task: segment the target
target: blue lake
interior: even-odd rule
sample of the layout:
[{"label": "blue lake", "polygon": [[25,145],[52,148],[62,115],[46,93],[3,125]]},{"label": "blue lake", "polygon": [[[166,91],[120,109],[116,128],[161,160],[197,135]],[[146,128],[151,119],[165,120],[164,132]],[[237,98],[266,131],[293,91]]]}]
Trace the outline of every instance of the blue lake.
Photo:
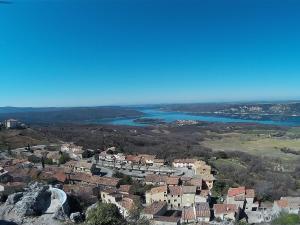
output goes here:
[{"label": "blue lake", "polygon": [[[300,117],[291,117],[291,119],[285,121],[263,120],[254,120],[238,119],[225,117],[211,116],[193,115],[188,113],[176,112],[168,112],[162,111],[155,109],[144,109],[138,110],[146,114],[139,119],[159,119],[163,121],[168,123],[173,122],[177,120],[193,120],[209,122],[232,123],[256,123],[269,125],[290,126],[300,126]],[[102,124],[122,125],[135,126],[147,126],[149,125],[139,123],[134,121],[137,118],[131,119],[118,118],[114,119],[107,119],[96,122]]]}]

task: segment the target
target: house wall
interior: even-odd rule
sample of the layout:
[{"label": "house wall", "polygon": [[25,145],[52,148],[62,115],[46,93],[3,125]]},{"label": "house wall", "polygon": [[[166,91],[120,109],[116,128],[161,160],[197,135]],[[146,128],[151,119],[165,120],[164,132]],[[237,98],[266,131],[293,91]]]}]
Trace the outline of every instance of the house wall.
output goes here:
[{"label": "house wall", "polygon": [[195,204],[195,194],[183,194],[182,199],[182,206],[194,206]]},{"label": "house wall", "polygon": [[149,192],[147,192],[146,195],[146,204],[149,205],[153,203],[154,202],[158,201],[162,201],[166,200],[166,193],[163,192],[152,194]]},{"label": "house wall", "polygon": [[167,199],[168,206],[173,209],[176,208],[174,209],[182,207],[182,197],[179,195],[180,196],[176,195],[172,195],[168,194]]},{"label": "house wall", "polygon": [[200,195],[195,195],[195,203],[203,203],[208,202],[208,199],[207,198]]},{"label": "house wall", "polygon": [[244,207],[245,201],[237,201],[233,198],[235,197],[228,197],[227,195],[226,203],[229,204],[235,204],[242,209],[244,209]]},{"label": "house wall", "polygon": [[200,222],[209,222],[210,221],[210,217],[197,217],[197,221]]}]

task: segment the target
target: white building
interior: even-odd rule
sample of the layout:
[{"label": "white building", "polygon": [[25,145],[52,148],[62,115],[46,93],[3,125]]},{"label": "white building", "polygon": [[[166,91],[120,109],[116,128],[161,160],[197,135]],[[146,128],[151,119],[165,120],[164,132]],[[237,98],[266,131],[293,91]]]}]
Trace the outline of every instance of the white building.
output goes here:
[{"label": "white building", "polygon": [[6,120],[4,124],[7,129],[13,129],[17,127],[19,123],[18,120],[13,119],[9,119],[7,120]]}]

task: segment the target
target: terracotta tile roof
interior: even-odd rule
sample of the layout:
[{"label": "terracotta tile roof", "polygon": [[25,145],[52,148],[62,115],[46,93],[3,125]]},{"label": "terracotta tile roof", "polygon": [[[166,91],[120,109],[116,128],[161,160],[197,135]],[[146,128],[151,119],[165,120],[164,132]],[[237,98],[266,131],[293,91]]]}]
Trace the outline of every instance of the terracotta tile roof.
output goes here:
[{"label": "terracotta tile roof", "polygon": [[155,187],[150,190],[151,194],[155,194],[167,192],[167,186],[158,186],[160,187]]},{"label": "terracotta tile roof", "polygon": [[191,185],[198,186],[198,187],[202,187],[202,182],[203,184],[202,178],[192,178],[190,181]]},{"label": "terracotta tile roof", "polygon": [[73,173],[69,175],[70,180],[80,181],[83,182],[99,185],[107,186],[111,186],[116,187],[118,184],[120,180],[120,179],[115,178],[103,177],[91,175],[89,175],[85,173],[75,172],[77,173]]},{"label": "terracotta tile roof", "polygon": [[245,187],[240,187],[236,188],[229,188],[228,192],[228,196],[231,197],[233,197],[239,195],[245,195],[246,190]]},{"label": "terracotta tile roof", "polygon": [[215,214],[219,214],[232,213],[237,212],[237,205],[233,204],[214,204],[214,207],[213,207]]},{"label": "terracotta tile roof", "polygon": [[139,154],[138,157],[143,161],[149,160],[153,160],[157,157],[155,155],[143,154]]},{"label": "terracotta tile roof", "polygon": [[78,195],[83,195],[83,194],[87,195],[92,196],[94,195],[94,191],[95,187],[94,185],[76,185],[67,184],[63,185],[63,190],[67,193]]},{"label": "terracotta tile roof", "polygon": [[155,215],[165,207],[167,207],[167,203],[166,202],[162,202],[162,201],[160,202],[155,202],[153,203],[149,206],[144,209],[144,213],[146,214]]},{"label": "terracotta tile roof", "polygon": [[133,155],[127,155],[126,158],[127,161],[130,161],[135,163],[139,163],[141,159],[139,156]]},{"label": "terracotta tile roof", "polygon": [[152,174],[150,175],[146,175],[145,178],[145,182],[147,182],[158,183],[163,182],[162,176]]},{"label": "terracotta tile roof", "polygon": [[119,190],[118,188],[119,192],[124,193],[128,193],[128,195],[132,187],[132,185],[120,185]]},{"label": "terracotta tile roof", "polygon": [[282,197],[281,200],[287,200],[288,202],[289,207],[292,208],[300,208],[300,197]]},{"label": "terracotta tile roof", "polygon": [[169,189],[169,194],[172,195],[176,196],[180,195],[181,196],[183,194],[182,187],[178,186],[170,186]]},{"label": "terracotta tile roof", "polygon": [[196,217],[209,217],[209,219],[211,215],[210,211],[210,208],[208,203],[200,203],[196,205],[195,208],[196,213]]},{"label": "terracotta tile roof", "polygon": [[196,188],[197,190],[196,186],[184,186],[182,187],[183,193],[188,194],[192,193],[193,194],[197,193],[196,192]]},{"label": "terracotta tile roof", "polygon": [[178,185],[179,183],[180,177],[176,176],[172,176],[168,177],[165,177],[165,183],[168,185]]},{"label": "terracotta tile roof", "polygon": [[134,207],[135,203],[135,201],[140,201],[140,200],[139,196],[131,195],[127,195],[129,196],[123,196],[121,203],[121,206],[128,210],[132,209]]},{"label": "terracotta tile roof", "polygon": [[188,221],[195,220],[195,212],[194,207],[184,207],[182,210],[182,219],[185,221],[190,220]]},{"label": "terracotta tile roof", "polygon": [[288,205],[288,200],[284,199],[282,199],[280,200],[274,201],[274,204],[278,204],[276,205],[280,208],[288,208],[289,204]]}]

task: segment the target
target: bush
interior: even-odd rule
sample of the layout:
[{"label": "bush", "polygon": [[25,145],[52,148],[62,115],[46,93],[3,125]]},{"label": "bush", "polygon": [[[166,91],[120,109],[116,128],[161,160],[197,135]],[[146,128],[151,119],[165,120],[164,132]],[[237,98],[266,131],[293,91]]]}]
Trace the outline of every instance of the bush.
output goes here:
[{"label": "bush", "polygon": [[125,224],[125,220],[124,219],[120,213],[117,207],[113,204],[99,203],[97,207],[94,209],[92,209],[90,213],[89,213],[86,221],[87,225],[121,225]]},{"label": "bush", "polygon": [[272,225],[299,225],[300,223],[300,219],[299,215],[293,214],[289,214],[283,213],[281,214],[280,215],[280,216],[272,221]]},{"label": "bush", "polygon": [[131,185],[133,184],[133,180],[132,180],[131,176],[126,175],[120,172],[116,171],[113,175],[113,177],[118,178],[120,178],[121,179],[119,183],[119,185]]}]

